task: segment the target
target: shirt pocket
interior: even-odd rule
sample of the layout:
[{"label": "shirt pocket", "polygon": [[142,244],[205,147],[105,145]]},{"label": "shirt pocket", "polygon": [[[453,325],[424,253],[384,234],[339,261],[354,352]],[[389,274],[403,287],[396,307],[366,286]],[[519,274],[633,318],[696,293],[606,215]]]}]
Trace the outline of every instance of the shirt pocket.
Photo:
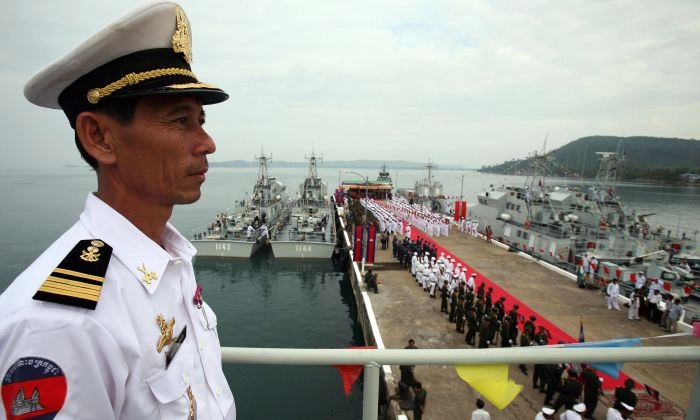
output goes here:
[{"label": "shirt pocket", "polygon": [[[146,381],[153,395],[158,403],[161,419],[188,419],[190,412],[190,399],[189,401],[187,390],[191,383],[193,370],[193,353],[187,342],[181,346],[168,367],[163,371],[153,376]],[[165,363],[165,356],[162,361]]]}]

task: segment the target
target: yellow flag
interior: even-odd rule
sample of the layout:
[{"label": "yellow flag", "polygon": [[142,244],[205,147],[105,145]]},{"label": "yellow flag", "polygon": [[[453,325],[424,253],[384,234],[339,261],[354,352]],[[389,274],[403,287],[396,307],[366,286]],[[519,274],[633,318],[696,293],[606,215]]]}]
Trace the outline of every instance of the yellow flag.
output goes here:
[{"label": "yellow flag", "polygon": [[460,378],[466,382],[480,394],[484,398],[500,410],[504,409],[518,394],[523,387],[508,378],[508,365],[456,365],[455,368]]}]

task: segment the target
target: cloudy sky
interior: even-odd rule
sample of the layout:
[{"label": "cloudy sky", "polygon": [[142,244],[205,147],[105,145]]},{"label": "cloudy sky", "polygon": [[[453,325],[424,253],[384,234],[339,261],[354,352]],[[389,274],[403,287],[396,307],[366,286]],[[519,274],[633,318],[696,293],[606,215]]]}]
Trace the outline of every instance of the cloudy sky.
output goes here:
[{"label": "cloudy sky", "polygon": [[[313,149],[327,160],[374,158],[455,164],[476,167],[522,157],[541,147],[546,136],[549,150],[586,135],[643,135],[700,139],[700,3],[696,0],[661,1],[463,0],[373,0],[257,0],[193,1],[180,1],[192,24],[194,52],[193,69],[201,80],[219,85],[232,96],[228,102],[207,108],[207,127],[219,146],[211,161],[250,160],[263,149],[277,160],[301,161]],[[0,36],[3,40],[0,85],[4,99],[0,104],[5,146],[0,161],[5,168],[81,164],[63,113],[30,105],[21,94],[25,82],[38,70],[141,2],[137,1],[39,0],[8,0],[0,17]]]}]

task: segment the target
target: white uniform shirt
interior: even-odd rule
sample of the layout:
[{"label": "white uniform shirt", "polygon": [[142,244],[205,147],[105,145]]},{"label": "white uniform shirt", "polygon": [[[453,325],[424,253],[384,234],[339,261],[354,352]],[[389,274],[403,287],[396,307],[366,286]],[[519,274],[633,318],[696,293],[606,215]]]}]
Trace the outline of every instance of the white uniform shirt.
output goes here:
[{"label": "white uniform shirt", "polygon": [[569,409],[568,409],[560,415],[560,420],[581,420],[582,416],[578,413],[573,410]]},{"label": "white uniform shirt", "polygon": [[[168,223],[163,238],[166,250],[153,242],[127,220],[91,193],[80,220],[55,242],[0,295],[0,374],[4,379],[27,363],[41,363],[64,378],[65,388],[51,398],[59,409],[57,419],[187,419],[190,412],[190,389],[196,405],[198,419],[235,419],[235,406],[232,394],[221,369],[221,353],[216,327],[216,317],[205,302],[200,309],[192,302],[197,287],[191,262],[196,249]],[[97,307],[93,310],[31,299],[37,289],[81,239],[100,239],[113,248]],[[166,346],[159,354],[156,348],[162,333],[156,320],[159,313],[168,321],[174,318],[173,337],[177,337],[186,325],[186,338],[166,369],[165,355],[170,347]],[[47,386],[39,382],[39,403],[48,399]],[[39,370],[23,370],[39,377],[39,381],[48,381]],[[148,284],[143,281],[145,272],[158,276]],[[25,397],[29,397],[31,390],[25,389]],[[63,394],[65,398],[61,408],[60,398]]]},{"label": "white uniform shirt", "polygon": [[618,410],[612,407],[609,407],[606,413],[606,420],[624,420],[624,418]]},{"label": "white uniform shirt", "polygon": [[660,278],[655,281],[650,283],[648,287],[648,292],[647,299],[651,299],[651,298],[654,294],[654,290],[659,290],[660,294],[663,289],[663,282]]},{"label": "white uniform shirt", "polygon": [[473,411],[471,416],[471,420],[489,420],[491,419],[490,415],[487,411],[478,408]]},{"label": "white uniform shirt", "polygon": [[643,274],[639,274],[639,276],[636,281],[635,286],[636,289],[642,289],[646,283],[646,278]]}]

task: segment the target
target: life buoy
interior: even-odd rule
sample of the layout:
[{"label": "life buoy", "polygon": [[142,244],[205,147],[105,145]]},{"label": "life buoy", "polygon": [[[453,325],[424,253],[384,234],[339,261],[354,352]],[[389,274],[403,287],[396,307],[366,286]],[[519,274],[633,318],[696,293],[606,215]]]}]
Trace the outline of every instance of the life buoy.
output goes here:
[{"label": "life buoy", "polygon": [[531,226],[531,224],[529,220],[525,222],[524,225],[523,225],[525,229],[529,229]]}]

